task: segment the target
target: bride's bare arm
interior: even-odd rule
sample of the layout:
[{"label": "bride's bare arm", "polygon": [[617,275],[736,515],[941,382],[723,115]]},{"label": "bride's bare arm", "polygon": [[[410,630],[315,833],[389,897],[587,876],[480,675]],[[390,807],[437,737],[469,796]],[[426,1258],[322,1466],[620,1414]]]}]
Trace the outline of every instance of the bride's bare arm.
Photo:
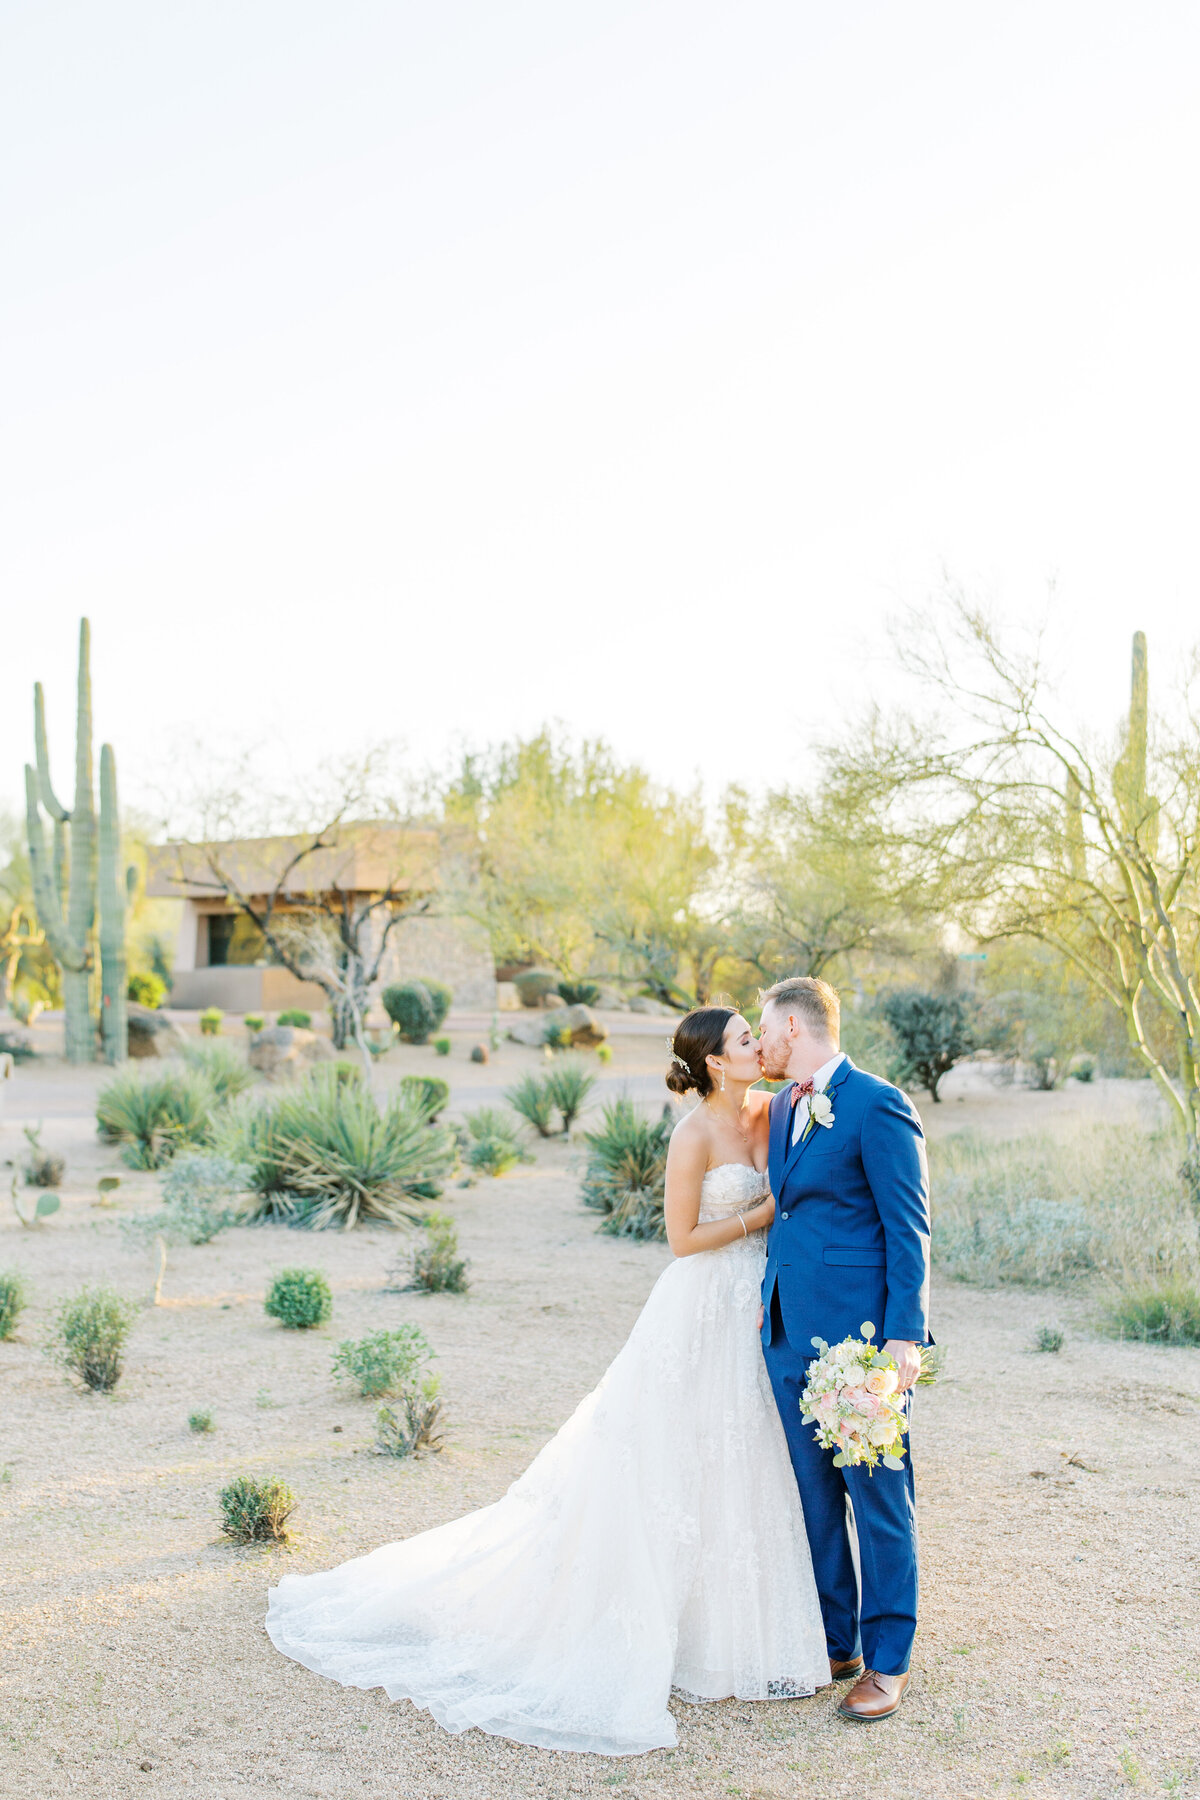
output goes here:
[{"label": "bride's bare arm", "polygon": [[774,1211],[774,1200],[771,1196],[743,1213],[703,1223],[699,1222],[702,1183],[708,1164],[708,1145],[702,1134],[678,1128],[672,1137],[666,1164],[665,1216],[669,1246],[676,1258],[721,1247],[743,1236],[743,1220],[746,1235],[770,1224]]}]

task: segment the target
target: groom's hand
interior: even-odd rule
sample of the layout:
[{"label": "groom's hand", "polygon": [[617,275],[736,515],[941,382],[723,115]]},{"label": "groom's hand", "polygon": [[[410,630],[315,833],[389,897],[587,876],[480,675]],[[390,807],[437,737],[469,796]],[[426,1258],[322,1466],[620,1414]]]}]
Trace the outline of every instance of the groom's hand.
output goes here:
[{"label": "groom's hand", "polygon": [[890,1355],[896,1363],[898,1374],[898,1391],[902,1393],[914,1388],[920,1374],[921,1362],[919,1348],[914,1342],[902,1340],[888,1340],[883,1347],[885,1353]]}]

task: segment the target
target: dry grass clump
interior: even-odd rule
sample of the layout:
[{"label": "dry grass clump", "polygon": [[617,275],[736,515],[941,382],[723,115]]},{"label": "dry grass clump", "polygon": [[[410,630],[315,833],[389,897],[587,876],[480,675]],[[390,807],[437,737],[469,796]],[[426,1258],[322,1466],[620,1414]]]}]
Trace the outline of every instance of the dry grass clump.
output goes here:
[{"label": "dry grass clump", "polygon": [[1200,1230],[1180,1177],[1178,1149],[1170,1135],[1111,1125],[1080,1124],[1057,1133],[998,1142],[973,1132],[956,1133],[929,1146],[934,1215],[934,1258],[944,1273],[983,1285],[1014,1283],[1043,1286],[1102,1276],[1122,1287],[1190,1279],[1200,1273]]}]

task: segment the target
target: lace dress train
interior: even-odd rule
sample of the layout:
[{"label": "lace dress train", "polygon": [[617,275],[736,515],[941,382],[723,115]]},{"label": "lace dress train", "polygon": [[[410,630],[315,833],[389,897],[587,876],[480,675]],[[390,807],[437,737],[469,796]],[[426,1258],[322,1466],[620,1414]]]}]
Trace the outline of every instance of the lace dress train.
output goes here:
[{"label": "lace dress train", "polygon": [[[640,1753],[678,1741],[668,1704],[672,1689],[688,1700],[805,1695],[829,1681],[829,1666],[800,1503],[755,1327],[765,1247],[760,1234],[676,1261],[659,1278],[632,1332],[600,1383],[499,1502],[315,1576],[286,1576],[271,1594],[266,1628],[279,1651],[348,1687],[383,1687],[391,1699],[411,1699],[452,1732],[473,1727],[532,1745],[613,1755]],[[752,1204],[766,1193],[766,1176],[732,1163],[705,1176],[700,1217],[714,1219]]]}]

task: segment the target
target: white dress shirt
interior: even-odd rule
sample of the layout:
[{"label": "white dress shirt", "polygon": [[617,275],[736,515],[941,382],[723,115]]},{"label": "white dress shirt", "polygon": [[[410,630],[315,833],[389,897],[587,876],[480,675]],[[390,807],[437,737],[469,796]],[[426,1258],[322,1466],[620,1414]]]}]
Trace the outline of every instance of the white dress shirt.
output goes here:
[{"label": "white dress shirt", "polygon": [[[814,1092],[821,1092],[826,1090],[833,1076],[846,1058],[845,1053],[839,1052],[819,1069],[812,1076]],[[811,1111],[807,1094],[795,1105],[792,1138],[792,1144],[796,1143],[809,1123]]]}]

